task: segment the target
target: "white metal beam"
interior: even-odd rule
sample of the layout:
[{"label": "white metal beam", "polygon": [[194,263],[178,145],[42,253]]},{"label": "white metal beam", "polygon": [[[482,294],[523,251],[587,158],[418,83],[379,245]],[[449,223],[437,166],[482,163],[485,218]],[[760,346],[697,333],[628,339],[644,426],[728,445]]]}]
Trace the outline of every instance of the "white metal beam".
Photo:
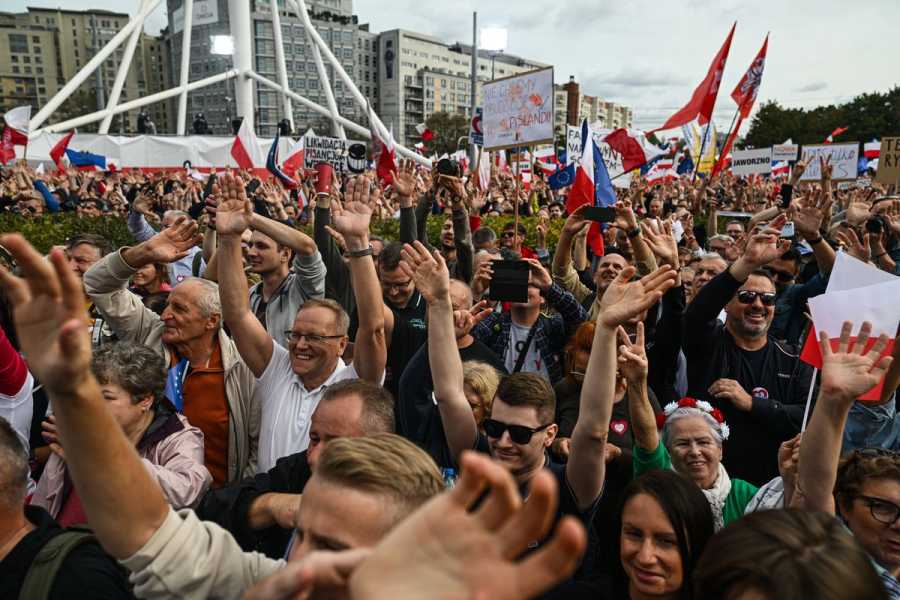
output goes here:
[{"label": "white metal beam", "polygon": [[[259,83],[276,91],[285,93],[302,105],[326,117],[331,117],[331,112],[326,108],[290,90],[285,90],[278,84],[256,73],[251,71],[247,75]],[[397,153],[413,160],[424,166],[431,168],[432,161],[398,143],[394,143]],[[338,114],[336,120],[348,129],[368,139],[371,139],[371,131],[367,128],[360,125]]]},{"label": "white metal beam", "polygon": [[[278,72],[280,85],[285,89],[289,89],[288,79],[280,20],[280,13],[277,0],[273,0],[271,4],[272,20],[274,40],[276,65]],[[293,132],[294,126],[294,121],[291,100],[284,92],[281,96],[281,103],[284,117],[289,120],[290,128]]]},{"label": "white metal beam", "polygon": [[[135,27],[127,44],[106,106],[106,110],[117,106],[122,88],[127,78],[135,49],[139,41],[143,31],[143,19],[136,28]],[[107,135],[112,121],[113,115],[109,114],[104,118],[99,127],[98,133]],[[140,4],[146,3],[146,0]]]},{"label": "white metal beam", "polygon": [[252,23],[249,0],[228,0],[230,31],[234,43],[233,66],[240,74],[235,81],[235,95],[237,116],[242,117],[254,131],[254,124],[255,120],[253,82],[246,74],[253,72]]},{"label": "white metal beam", "polygon": [[37,130],[46,120],[97,68],[132,32],[135,28],[140,26],[148,15],[162,0],[148,0],[141,10],[96,54],[92,58],[68,83],[47,102],[29,122],[29,131]]},{"label": "white metal beam", "polygon": [[178,111],[176,126],[177,135],[181,136],[185,134],[187,119],[187,107],[188,93],[186,89],[189,79],[190,52],[192,33],[193,0],[184,0],[183,7],[182,46],[181,54],[180,77],[179,87],[183,90],[179,96]]},{"label": "white metal beam", "polygon": [[[119,105],[111,109],[106,109],[47,126],[41,129],[30,131],[29,135],[33,136],[43,132],[53,133],[70,129],[101,120],[109,114],[113,115],[132,110],[177,96],[183,91],[180,86]],[[189,92],[230,79],[238,77],[238,72],[233,69],[223,73],[189,83],[186,87]]]}]

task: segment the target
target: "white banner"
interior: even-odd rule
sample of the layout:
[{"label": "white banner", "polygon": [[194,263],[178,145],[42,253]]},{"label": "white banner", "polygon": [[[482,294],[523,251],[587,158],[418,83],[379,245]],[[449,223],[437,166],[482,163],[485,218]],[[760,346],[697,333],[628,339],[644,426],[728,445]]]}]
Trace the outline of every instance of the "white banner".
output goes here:
[{"label": "white banner", "polygon": [[[597,129],[591,128],[592,136],[600,150],[614,187],[629,188],[631,183],[631,174],[622,174],[624,170],[621,154],[614,150],[602,140],[614,130],[609,128]],[[566,152],[566,164],[578,161],[581,156],[581,128],[567,125]]]},{"label": "white banner", "polygon": [[801,177],[801,181],[819,180],[821,176],[819,158],[825,159],[829,156],[832,169],[832,179],[837,180],[855,180],[857,176],[857,170],[859,154],[859,144],[853,141],[852,143],[803,146],[802,151],[803,156],[811,155],[812,159]]},{"label": "white banner", "polygon": [[482,127],[486,150],[491,150],[544,143],[552,143],[554,138],[554,104],[553,71],[551,67],[489,82],[483,83],[483,116]]},{"label": "white banner", "polygon": [[[192,28],[202,25],[212,24],[218,22],[218,0],[194,0],[192,13]],[[172,14],[172,24],[174,33],[178,33],[182,31],[184,24],[184,5],[174,10]]]},{"label": "white banner", "polygon": [[731,167],[732,173],[736,176],[742,176],[756,174],[767,174],[771,173],[772,154],[772,148],[761,148],[763,149],[737,150],[732,151],[732,160]]},{"label": "white banner", "polygon": [[799,146],[794,144],[777,144],[772,147],[772,162],[789,161],[797,161]]},{"label": "white banner", "polygon": [[306,135],[304,139],[304,147],[305,151],[304,158],[306,168],[310,169],[314,168],[316,164],[325,162],[330,164],[335,171],[342,173],[346,171],[346,161],[347,151],[351,141],[336,138]]}]

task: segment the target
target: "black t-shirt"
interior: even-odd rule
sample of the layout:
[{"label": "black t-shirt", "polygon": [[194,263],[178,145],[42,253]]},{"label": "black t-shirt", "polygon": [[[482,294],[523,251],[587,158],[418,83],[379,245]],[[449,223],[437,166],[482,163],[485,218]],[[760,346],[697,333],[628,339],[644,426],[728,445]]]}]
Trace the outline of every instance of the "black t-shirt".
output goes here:
[{"label": "black t-shirt", "polygon": [[[427,339],[426,313],[427,303],[418,291],[415,291],[407,304],[404,308],[395,308],[385,300],[385,304],[390,308],[394,316],[394,326],[388,349],[384,385],[397,399],[398,393],[400,376],[411,358]],[[358,327],[358,313],[354,312],[351,318],[349,335],[351,340],[355,340]]]},{"label": "black t-shirt", "polygon": [[[60,566],[49,595],[50,600],[81,599],[133,599],[126,573],[111,556],[105,553],[98,542],[88,542],[75,547]],[[0,599],[17,599],[28,571],[38,553],[49,540],[64,531],[42,507],[25,506],[25,516],[36,528],[25,536],[0,563]]]}]

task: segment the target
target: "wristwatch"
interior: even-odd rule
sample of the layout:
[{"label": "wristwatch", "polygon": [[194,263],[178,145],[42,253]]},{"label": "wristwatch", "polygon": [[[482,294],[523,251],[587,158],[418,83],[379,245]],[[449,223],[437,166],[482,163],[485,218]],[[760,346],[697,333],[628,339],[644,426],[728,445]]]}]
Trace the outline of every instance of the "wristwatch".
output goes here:
[{"label": "wristwatch", "polygon": [[627,232],[627,236],[629,239],[633,239],[641,235],[642,231],[641,227],[639,224],[636,228]]},{"label": "wristwatch", "polygon": [[350,258],[359,258],[373,255],[373,248],[370,243],[366,248],[359,250],[351,251],[353,250],[348,250],[347,255]]}]

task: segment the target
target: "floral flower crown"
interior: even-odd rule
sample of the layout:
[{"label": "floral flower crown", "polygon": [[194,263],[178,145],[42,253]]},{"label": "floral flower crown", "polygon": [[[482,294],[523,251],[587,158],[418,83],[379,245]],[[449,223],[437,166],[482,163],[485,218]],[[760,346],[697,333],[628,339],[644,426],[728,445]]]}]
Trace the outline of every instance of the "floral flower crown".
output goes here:
[{"label": "floral flower crown", "polygon": [[664,407],[664,412],[657,415],[657,427],[661,430],[670,416],[679,408],[692,408],[700,410],[710,415],[719,425],[719,430],[723,440],[727,440],[730,434],[730,429],[726,423],[722,412],[718,408],[714,408],[709,402],[686,397],[676,402],[671,402]]}]

